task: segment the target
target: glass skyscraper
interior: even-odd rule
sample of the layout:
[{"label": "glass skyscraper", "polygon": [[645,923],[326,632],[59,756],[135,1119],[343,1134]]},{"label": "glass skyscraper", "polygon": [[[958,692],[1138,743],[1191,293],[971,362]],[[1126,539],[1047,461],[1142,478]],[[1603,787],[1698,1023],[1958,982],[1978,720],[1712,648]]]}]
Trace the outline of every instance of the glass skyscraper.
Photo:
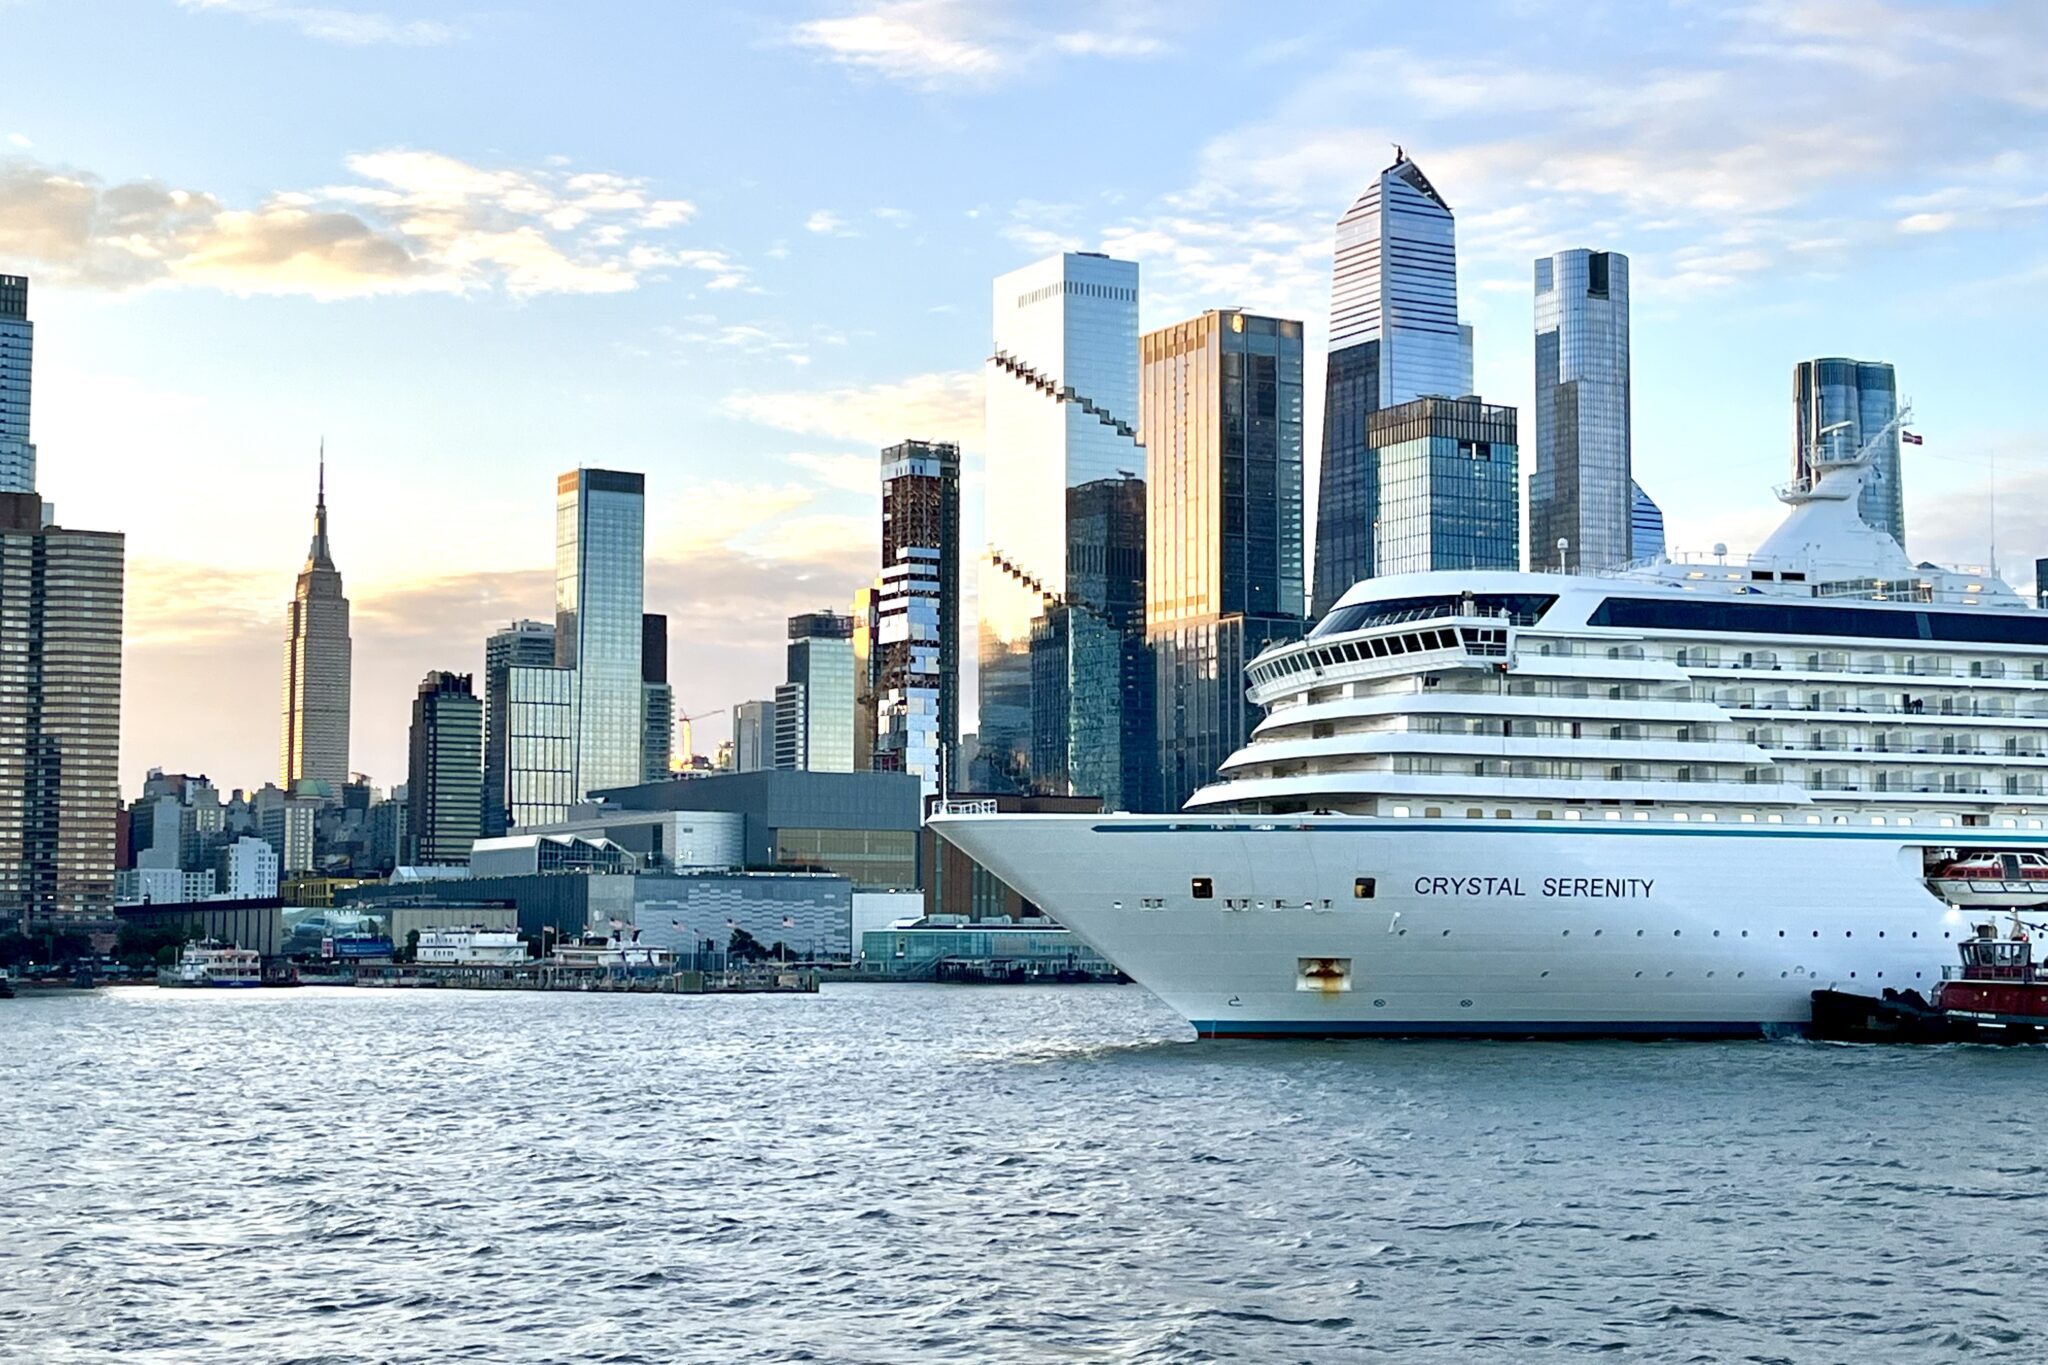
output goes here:
[{"label": "glass skyscraper", "polygon": [[1482,403],[1477,399],[1425,398],[1375,412],[1369,422],[1369,439],[1379,456],[1382,514],[1374,555],[1381,575],[1442,570],[1519,568],[1519,475],[1515,408]]},{"label": "glass skyscraper", "polygon": [[[1141,810],[1155,758],[1147,750],[1139,772],[1123,771],[1130,752],[1122,747],[1081,753],[1082,736],[1099,727],[1125,734],[1150,728],[1150,708],[1131,713],[1131,656],[1142,640],[1123,639],[1110,651],[1099,637],[1105,629],[1136,636],[1142,630],[1144,450],[1138,441],[1138,266],[1094,253],[1066,253],[1004,275],[994,285],[994,347],[987,373],[987,537],[979,578],[980,762],[975,784],[998,791],[1094,795],[1111,804]],[[1111,534],[1136,540],[1111,545]],[[1121,514],[1134,506],[1135,525]]]},{"label": "glass skyscraper", "polygon": [[44,526],[45,508],[34,493],[0,493],[0,698],[0,860],[0,925],[23,932],[108,916],[112,907],[119,797],[117,769],[120,719],[125,539],[120,534]]},{"label": "glass skyscraper", "polygon": [[855,700],[853,618],[827,610],[789,617],[786,682],[777,688],[774,709],[776,768],[814,771],[853,772]]},{"label": "glass skyscraper", "polygon": [[1414,163],[1401,154],[1352,205],[1337,225],[1312,608],[1318,616],[1357,581],[1383,571],[1375,564],[1374,529],[1382,514],[1380,472],[1367,427],[1372,412],[1426,396],[1461,397],[1472,391],[1471,335],[1458,321],[1454,216],[1449,206]]},{"label": "glass skyscraper", "polygon": [[487,638],[485,650],[485,735],[483,769],[482,835],[499,838],[508,831],[511,810],[509,745],[511,706],[511,673],[514,668],[553,668],[555,629],[550,623],[519,619]]},{"label": "glass skyscraper", "polygon": [[1530,481],[1529,530],[1533,562],[1544,568],[1554,564],[1559,540],[1569,542],[1563,558],[1572,570],[1600,571],[1619,567],[1639,556],[1632,548],[1632,462],[1628,258],[1619,253],[1572,249],[1535,261],[1535,464]]},{"label": "glass skyscraper", "polygon": [[963,785],[964,775],[957,771],[960,614],[960,454],[957,444],[907,441],[881,452],[883,499],[882,572],[875,602],[874,725],[873,765],[877,770],[910,772],[919,776],[926,794],[937,793],[942,761],[948,788]]},{"label": "glass skyscraper", "polygon": [[1903,547],[1904,531],[1900,433],[1896,427],[1885,431],[1898,412],[1896,377],[1892,364],[1839,358],[1822,358],[1797,363],[1793,378],[1795,417],[1794,482],[1801,487],[1813,486],[1813,463],[1849,459],[1883,433],[1859,499],[1859,514],[1865,523],[1888,534]]},{"label": "glass skyscraper", "polygon": [[1160,805],[1177,810],[1248,737],[1258,713],[1246,697],[1242,666],[1270,643],[1298,638],[1303,628],[1303,327],[1297,322],[1224,310],[1145,334],[1141,344],[1141,436],[1147,451],[1146,637],[1154,662]]},{"label": "glass skyscraper", "polygon": [[321,783],[324,795],[338,797],[349,776],[352,658],[349,603],[330,549],[324,493],[324,450],[316,499],[313,537],[289,607],[283,669],[280,786],[288,795],[297,793],[301,782]]},{"label": "glass skyscraper", "polygon": [[584,468],[560,475],[557,488],[556,611],[556,667],[574,670],[577,715],[574,792],[577,799],[595,790],[639,784],[643,774],[644,732],[642,663],[644,524],[644,478],[640,473]]},{"label": "glass skyscraper", "polygon": [[1632,482],[1632,529],[1631,533],[1632,557],[1636,560],[1659,560],[1667,556],[1663,516],[1660,508],[1640,486]]},{"label": "glass skyscraper", "polygon": [[675,717],[673,690],[668,680],[668,621],[665,614],[643,614],[641,656],[643,733],[642,780],[648,782],[668,780],[671,776]]},{"label": "glass skyscraper", "polygon": [[33,360],[33,324],[27,316],[28,278],[0,273],[0,493],[27,493],[35,491],[36,451],[30,440],[31,395]]}]

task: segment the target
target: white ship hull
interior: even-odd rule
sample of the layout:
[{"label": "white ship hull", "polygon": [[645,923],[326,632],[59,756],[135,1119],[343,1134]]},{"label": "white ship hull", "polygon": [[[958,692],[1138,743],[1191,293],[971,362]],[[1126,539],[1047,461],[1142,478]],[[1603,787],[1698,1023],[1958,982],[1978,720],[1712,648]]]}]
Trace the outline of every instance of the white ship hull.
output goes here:
[{"label": "white ship hull", "polygon": [[[1889,987],[1931,990],[1969,926],[1922,881],[1922,847],[1939,841],[1934,831],[1717,824],[1428,821],[1350,817],[1036,816],[969,815],[934,819],[935,828],[1181,1013],[1203,1035],[1740,1036],[1807,1024],[1816,988],[1874,993]],[[2044,839],[1998,831],[2000,847],[2042,847]],[[1195,878],[1209,879],[1210,898],[1195,896]]]}]

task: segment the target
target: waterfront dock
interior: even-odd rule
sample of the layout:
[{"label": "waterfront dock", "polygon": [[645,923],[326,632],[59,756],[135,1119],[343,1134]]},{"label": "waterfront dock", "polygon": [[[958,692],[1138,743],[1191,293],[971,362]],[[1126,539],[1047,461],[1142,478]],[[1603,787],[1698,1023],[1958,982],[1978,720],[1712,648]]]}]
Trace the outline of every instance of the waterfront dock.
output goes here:
[{"label": "waterfront dock", "polygon": [[365,987],[674,994],[693,995],[743,993],[816,993],[819,975],[809,968],[766,966],[734,966],[719,970],[676,969],[658,970],[630,967],[556,963],[540,960],[528,964],[506,965],[365,963],[354,965],[352,982],[340,983]]}]

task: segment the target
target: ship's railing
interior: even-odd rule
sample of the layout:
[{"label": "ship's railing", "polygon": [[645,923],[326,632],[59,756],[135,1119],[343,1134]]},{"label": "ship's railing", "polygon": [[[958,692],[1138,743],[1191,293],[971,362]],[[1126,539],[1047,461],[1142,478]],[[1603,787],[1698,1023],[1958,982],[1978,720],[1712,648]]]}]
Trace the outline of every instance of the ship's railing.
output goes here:
[{"label": "ship's railing", "polygon": [[1928,719],[1968,719],[2015,722],[2048,719],[2048,710],[2037,704],[2031,713],[2024,713],[2016,709],[1985,709],[1973,701],[1969,707],[1956,706],[1950,708],[1874,703],[1819,703],[1780,701],[1729,701],[1705,695],[1694,699],[1721,707],[1725,711],[1809,714],[1874,715],[1897,715]]},{"label": "ship's railing", "polygon": [[1937,680],[1953,680],[1959,683],[2000,682],[2022,683],[2048,681],[2048,665],[2037,664],[2024,673],[2016,669],[1973,673],[1956,669],[1910,665],[1836,663],[1816,661],[1809,656],[1795,660],[1766,662],[1761,661],[1681,659],[1675,651],[1669,654],[1650,656],[1686,669],[1696,669],[1777,673],[1910,677]]},{"label": "ship's railing", "polygon": [[932,813],[942,815],[992,815],[998,813],[998,802],[994,800],[982,799],[980,800],[949,800],[936,802]]}]

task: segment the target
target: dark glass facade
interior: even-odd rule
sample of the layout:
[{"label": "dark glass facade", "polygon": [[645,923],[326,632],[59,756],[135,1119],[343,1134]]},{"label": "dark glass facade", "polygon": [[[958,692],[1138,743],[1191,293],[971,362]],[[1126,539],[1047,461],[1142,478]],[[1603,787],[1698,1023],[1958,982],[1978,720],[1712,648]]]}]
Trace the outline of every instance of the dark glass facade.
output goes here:
[{"label": "dark glass facade", "polygon": [[1468,399],[1427,398],[1378,411],[1370,419],[1369,439],[1380,461],[1381,515],[1375,543],[1375,559],[1380,575],[1460,569],[1516,569],[1520,566],[1519,481],[1515,409]]},{"label": "dark glass facade", "polygon": [[1318,504],[1313,614],[1321,615],[1358,581],[1374,576],[1373,529],[1378,520],[1378,463],[1367,437],[1368,418],[1379,407],[1378,342],[1370,342],[1330,353],[1326,374],[1322,468]]},{"label": "dark glass facade", "polygon": [[554,627],[546,623],[521,619],[487,638],[485,653],[485,735],[483,769],[482,835],[497,838],[507,833],[510,822],[510,784],[509,743],[511,708],[510,672],[514,667],[551,668],[555,657]]},{"label": "dark glass facade", "polygon": [[1146,334],[1141,343],[1141,432],[1148,458],[1146,638],[1154,666],[1159,804],[1177,810],[1247,738],[1258,717],[1245,695],[1242,665],[1268,642],[1298,638],[1304,624],[1302,477],[1303,356],[1301,323],[1225,310]]},{"label": "dark glass facade", "polygon": [[421,682],[414,702],[409,738],[407,862],[419,865],[456,865],[466,863],[482,822],[482,782],[481,767],[483,704],[473,693],[471,675],[434,671]]}]

